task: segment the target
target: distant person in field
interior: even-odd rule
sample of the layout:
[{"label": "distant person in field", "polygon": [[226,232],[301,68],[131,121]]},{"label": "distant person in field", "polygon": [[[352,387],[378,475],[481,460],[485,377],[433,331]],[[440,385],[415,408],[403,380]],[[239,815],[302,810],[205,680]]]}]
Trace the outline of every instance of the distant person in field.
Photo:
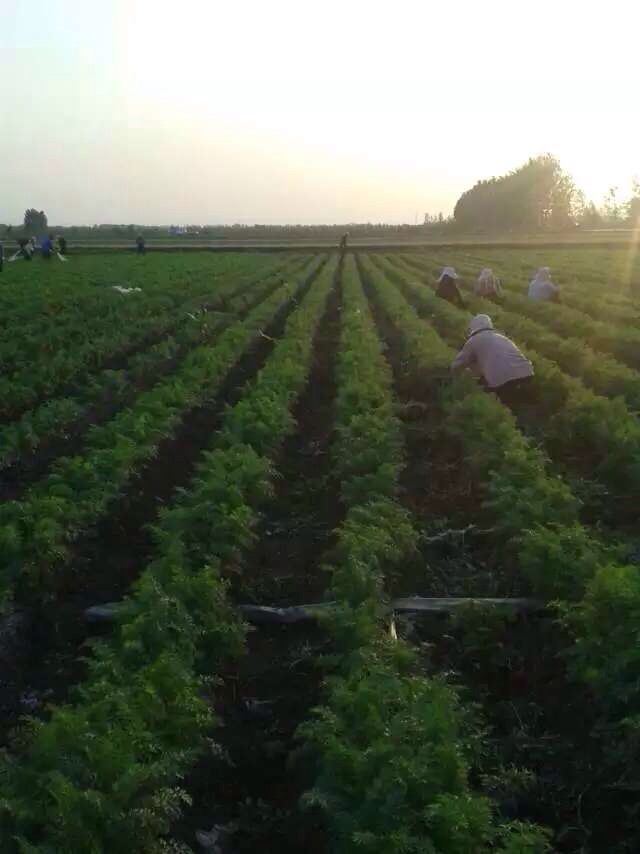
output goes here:
[{"label": "distant person in field", "polygon": [[348,236],[348,231],[341,236],[339,244],[339,248],[340,252],[345,252],[347,248]]},{"label": "distant person in field", "polygon": [[67,242],[65,237],[58,235],[56,242],[56,250],[59,256],[66,256],[67,252]]},{"label": "distant person in field", "polygon": [[453,267],[448,266],[444,267],[437,281],[436,295],[463,309],[464,303],[458,287],[458,275]]},{"label": "distant person in field", "polygon": [[138,255],[144,255],[146,251],[146,246],[145,241],[142,235],[138,235],[136,239],[136,251]]},{"label": "distant person in field", "polygon": [[51,235],[47,235],[42,241],[41,246],[41,250],[42,258],[46,260],[50,260],[54,249],[53,240]]},{"label": "distant person in field", "polygon": [[480,273],[474,287],[474,291],[475,295],[483,298],[494,299],[501,297],[502,293],[501,281],[494,274],[491,268],[483,268]]},{"label": "distant person in field", "polygon": [[494,330],[491,318],[486,313],[474,316],[469,324],[467,340],[451,365],[452,372],[469,368],[479,375],[486,388],[497,395],[500,400],[508,406],[517,405],[526,401],[530,396],[534,370],[531,363],[510,339]]},{"label": "distant person in field", "polygon": [[27,261],[31,261],[33,256],[35,242],[33,238],[29,240],[26,238],[19,238],[17,241],[19,248],[9,260],[11,262],[15,262],[18,258],[22,258]]},{"label": "distant person in field", "polygon": [[529,284],[528,295],[529,299],[536,301],[548,301],[559,302],[559,288],[552,282],[550,268],[548,267],[540,267]]}]

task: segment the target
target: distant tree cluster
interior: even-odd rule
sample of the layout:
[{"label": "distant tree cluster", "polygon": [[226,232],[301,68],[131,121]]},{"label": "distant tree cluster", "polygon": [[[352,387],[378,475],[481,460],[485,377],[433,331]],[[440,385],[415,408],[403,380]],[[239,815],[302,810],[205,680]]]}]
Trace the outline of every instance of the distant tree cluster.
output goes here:
[{"label": "distant tree cluster", "polygon": [[460,197],[454,209],[455,224],[466,230],[484,230],[488,231],[519,230],[535,231],[546,227],[560,229],[575,225],[576,206],[579,201],[579,194],[571,178],[562,169],[558,160],[549,153],[529,160],[525,165],[503,176],[480,181]]},{"label": "distant tree cluster", "polygon": [[[503,176],[480,181],[462,195],[455,206],[452,227],[461,231],[479,231],[490,232],[519,231],[534,232],[544,230],[560,231],[581,226],[587,228],[635,227],[640,225],[640,180],[633,180],[630,196],[623,201],[618,187],[610,188],[599,208],[593,201],[587,201],[570,176],[563,171],[558,160],[549,153],[532,159],[523,166]],[[435,217],[425,218],[425,224],[434,222]]]},{"label": "distant tree cluster", "polygon": [[24,228],[26,233],[32,235],[36,235],[46,231],[48,223],[47,217],[45,213],[34,208],[30,208],[25,211],[24,218]]},{"label": "distant tree cluster", "polygon": [[605,197],[603,206],[599,209],[592,203],[586,206],[582,218],[583,224],[591,223],[594,227],[611,226],[631,226],[636,227],[640,225],[640,182],[637,178],[632,183],[630,196],[623,202],[619,187],[611,187]]},{"label": "distant tree cluster", "polygon": [[[55,231],[71,240],[94,240],[133,241],[139,233],[149,239],[192,238],[219,240],[290,240],[339,239],[347,230],[351,237],[382,239],[439,235],[457,232],[475,232],[498,233],[517,231],[563,230],[577,227],[592,228],[640,227],[640,179],[633,180],[630,194],[621,197],[619,187],[611,187],[600,207],[585,198],[554,156],[546,154],[531,159],[521,167],[503,176],[479,181],[458,198],[452,217],[426,213],[420,225],[410,224],[364,223],[313,225],[284,224],[280,225],[258,224],[163,226],[147,226],[131,224],[107,224],[88,226],[56,227]],[[0,225],[0,233],[7,237],[40,236],[48,230],[48,220],[44,211],[30,208],[25,211],[22,229],[18,226]]]}]

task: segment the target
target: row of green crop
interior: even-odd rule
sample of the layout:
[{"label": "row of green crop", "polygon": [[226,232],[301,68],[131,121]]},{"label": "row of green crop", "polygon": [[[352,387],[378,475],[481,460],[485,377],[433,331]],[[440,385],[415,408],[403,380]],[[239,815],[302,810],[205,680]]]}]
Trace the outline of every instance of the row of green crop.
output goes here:
[{"label": "row of green crop", "polygon": [[250,283],[230,281],[217,289],[206,310],[185,314],[181,311],[174,328],[167,331],[167,337],[131,358],[124,369],[116,371],[104,371],[88,378],[86,386],[75,396],[54,398],[35,408],[24,413],[19,419],[0,428],[0,470],[14,464],[24,454],[32,453],[48,441],[65,436],[73,425],[91,416],[96,407],[106,404],[113,410],[129,405],[136,396],[136,390],[152,385],[192,348],[208,341],[220,331],[221,323],[220,308],[230,317],[255,303],[272,287],[286,277],[293,276],[307,262],[298,259],[283,266],[278,272]]},{"label": "row of green crop", "polygon": [[[30,359],[31,355],[26,353],[25,342],[40,337],[47,347],[81,343],[104,328],[104,317],[109,314],[115,320],[133,310],[139,311],[138,303],[160,299],[171,302],[177,307],[191,297],[197,298],[202,291],[202,285],[214,292],[220,282],[273,271],[283,259],[276,256],[268,259],[254,255],[221,257],[204,255],[187,257],[150,258],[141,264],[133,257],[113,257],[76,258],[72,264],[41,268],[12,266],[0,292],[0,323],[10,334],[2,336],[0,347],[0,366],[6,371]],[[134,301],[125,295],[114,293],[113,285],[140,288]],[[22,277],[15,275],[22,270]]]},{"label": "row of green crop", "polygon": [[[554,362],[527,348],[527,354],[534,364],[536,373],[534,398],[538,407],[536,421],[541,414],[545,417],[543,437],[550,454],[558,463],[577,468],[581,472],[605,484],[613,493],[611,511],[621,512],[621,501],[627,508],[624,512],[627,517],[634,496],[640,496],[640,425],[621,398],[610,400],[591,392],[578,380],[563,373]],[[455,345],[461,346],[465,339],[469,317],[468,313],[437,297],[431,287],[410,281],[410,276],[384,260],[378,260],[378,264],[410,297],[422,314],[429,317],[446,340]]]},{"label": "row of green crop", "polygon": [[[534,253],[520,249],[453,251],[451,264],[473,265],[475,270],[488,265],[505,277],[504,282],[507,287],[522,293],[526,292],[528,284],[536,270],[542,266],[550,267],[553,275],[559,284],[568,304],[579,310],[583,310],[580,303],[584,299],[587,306],[593,307],[599,303],[606,314],[611,311],[611,320],[615,322],[621,317],[622,310],[634,308],[629,289],[629,276],[634,274],[628,264],[629,254],[625,248],[606,253],[584,247],[561,251],[541,251]],[[606,300],[601,300],[600,296],[606,296]]]},{"label": "row of green crop", "polygon": [[487,256],[461,256],[466,260],[473,261],[477,265],[495,267],[496,272],[502,276],[506,287],[523,294],[533,273],[537,266],[551,266],[553,274],[560,286],[563,303],[596,319],[616,324],[625,324],[638,313],[629,293],[629,278],[632,273],[627,261],[628,257],[626,250],[619,250],[616,256],[621,256],[615,264],[616,255],[605,255],[582,249],[570,253],[543,255],[527,260],[527,256],[513,251],[492,253]]},{"label": "row of green crop", "polygon": [[[561,336],[550,331],[543,325],[505,307],[508,302],[496,302],[465,294],[465,302],[472,313],[487,313],[508,333],[558,364],[565,372],[581,379],[597,393],[607,397],[622,395],[633,409],[640,409],[640,373],[605,354],[596,352],[583,340],[575,337]],[[405,263],[402,256],[392,256],[390,260],[399,268],[416,277],[411,265]]]},{"label": "row of green crop", "polygon": [[[181,293],[176,287],[169,292],[146,292],[123,295],[110,289],[103,295],[101,312],[95,324],[90,325],[82,314],[74,317],[74,326],[83,338],[76,341],[70,330],[66,330],[66,338],[59,342],[50,330],[56,329],[56,322],[49,320],[45,330],[37,330],[31,335],[15,333],[19,343],[20,360],[15,370],[3,372],[0,382],[0,418],[7,420],[18,416],[45,397],[50,397],[64,390],[70,384],[81,386],[110,359],[143,345],[146,341],[169,333],[184,316],[204,303],[219,304],[218,296],[212,295],[212,280],[205,274],[197,279],[197,284]],[[222,287],[224,297],[246,285],[246,277],[241,277],[239,281],[231,281]]]},{"label": "row of green crop", "polygon": [[[609,323],[594,319],[588,315],[566,304],[531,301],[526,295],[514,292],[509,288],[505,288],[500,302],[508,309],[542,323],[564,337],[584,339],[592,349],[613,355],[617,359],[634,368],[640,368],[640,331],[633,326]],[[433,273],[437,269],[431,259],[426,260],[412,257],[413,264],[418,261],[421,268]],[[500,274],[498,267],[495,272]]]},{"label": "row of green crop", "polygon": [[[21,501],[7,502],[0,506],[0,588],[4,594],[16,583],[29,588],[32,596],[45,596],[55,582],[56,571],[71,555],[74,541],[103,514],[145,462],[153,458],[161,441],[174,434],[189,410],[215,397],[230,369],[257,338],[261,330],[292,296],[292,285],[283,285],[252,311],[246,319],[228,326],[213,346],[201,346],[192,351],[174,374],[149,391],[140,395],[133,406],[123,411],[106,424],[90,430],[83,455],[56,460],[48,476],[35,484]],[[306,281],[314,275],[323,259],[313,259],[300,275]]]},{"label": "row of green crop", "polygon": [[403,461],[400,424],[394,410],[390,369],[384,358],[352,256],[344,264],[342,330],[338,366],[338,386],[334,464],[342,482],[342,497],[347,512],[329,568],[331,574],[330,595],[338,604],[327,622],[336,646],[325,702],[299,730],[318,757],[318,773],[315,786],[303,800],[325,811],[330,832],[330,850],[344,854],[363,852],[398,854],[412,852],[540,852],[548,850],[543,832],[529,825],[495,823],[488,800],[472,791],[468,780],[473,728],[453,689],[443,681],[418,674],[415,657],[404,643],[391,639],[384,629],[384,577],[415,548],[416,532],[408,515],[397,501],[398,477]]},{"label": "row of green crop", "polygon": [[[59,297],[54,308],[44,306],[29,319],[11,330],[12,334],[4,336],[0,346],[0,365],[4,373],[16,372],[39,358],[48,359],[61,348],[83,348],[95,337],[102,337],[105,332],[105,322],[110,322],[116,327],[118,319],[125,324],[129,318],[145,317],[147,313],[153,313],[154,308],[164,311],[168,305],[179,303],[208,290],[213,282],[203,267],[199,274],[184,282],[183,288],[144,287],[134,291],[135,297],[126,299],[111,288],[97,288],[86,285],[87,296],[75,304],[70,295],[65,299]],[[30,289],[25,289],[14,296],[14,306],[20,307],[20,301],[30,294]]]},{"label": "row of green crop", "polygon": [[96,646],[86,682],[78,689],[74,703],[54,710],[49,722],[35,724],[24,748],[15,756],[6,756],[0,769],[0,829],[4,851],[88,854],[175,851],[184,849],[162,841],[188,797],[178,786],[196,757],[207,749],[206,736],[214,721],[209,701],[213,678],[227,657],[240,654],[244,628],[228,604],[222,574],[229,559],[236,560],[253,540],[258,508],[269,491],[272,474],[271,457],[295,424],[291,411],[310,371],[314,334],[334,283],[336,261],[328,261],[312,285],[302,305],[291,316],[266,365],[235,406],[226,413],[211,450],[204,454],[191,489],[181,494],[174,507],[166,510],[154,530],[156,557],[145,570],[123,608],[114,638]]},{"label": "row of green crop", "polygon": [[[622,768],[621,788],[637,787],[640,782],[636,732],[640,715],[640,655],[637,642],[640,635],[640,575],[636,566],[619,564],[619,556],[595,538],[578,522],[579,503],[561,479],[548,471],[546,458],[519,433],[513,416],[494,396],[478,390],[471,378],[462,376],[449,384],[442,399],[446,430],[461,446],[464,462],[484,486],[483,511],[503,545],[505,561],[513,556],[535,593],[549,600],[561,600],[564,619],[573,632],[574,642],[567,655],[572,674],[591,685],[602,716],[602,730],[593,736],[606,738],[610,748],[605,754]],[[377,297],[400,336],[409,369],[420,384],[449,365],[453,353],[375,266],[366,260],[362,263]]]},{"label": "row of green crop", "polygon": [[[548,259],[541,259],[538,265],[551,266],[552,274],[559,285],[561,293],[561,303],[587,315],[596,320],[616,325],[627,325],[629,321],[637,316],[638,311],[629,292],[629,281],[624,286],[624,293],[619,290],[623,286],[612,281],[613,272],[605,262],[595,261],[596,266],[591,266],[591,262],[583,268],[577,263],[578,259],[574,257],[567,263],[557,263],[552,256]],[[513,256],[499,256],[495,259],[496,269],[504,278],[507,289],[520,294],[527,293],[529,280],[534,267],[521,265]],[[518,266],[522,267],[522,271],[518,274]]]}]

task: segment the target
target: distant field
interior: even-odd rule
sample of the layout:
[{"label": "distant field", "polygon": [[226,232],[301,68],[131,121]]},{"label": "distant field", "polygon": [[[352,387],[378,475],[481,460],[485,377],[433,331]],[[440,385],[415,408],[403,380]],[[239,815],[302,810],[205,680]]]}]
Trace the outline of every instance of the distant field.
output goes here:
[{"label": "distant field", "polygon": [[[537,826],[549,827],[553,852],[640,851],[634,807],[640,772],[633,760],[640,703],[636,642],[640,632],[640,293],[640,260],[625,248],[503,248],[478,245],[398,251],[294,252],[71,254],[67,264],[39,259],[5,265],[0,281],[0,584],[12,653],[0,657],[1,851],[191,851],[197,830],[233,826],[232,851],[296,852],[548,852]],[[468,375],[450,378],[449,366],[475,313],[486,312],[533,360],[536,376],[530,401],[514,414]],[[528,302],[526,284],[540,265],[550,266],[563,296],[558,305]],[[461,274],[465,310],[435,297],[435,279],[444,264]],[[505,293],[497,304],[473,296],[471,285],[484,265],[501,277]],[[87,623],[88,606],[125,601],[117,622]],[[504,608],[475,604],[450,614],[458,598],[517,600]],[[436,615],[413,612],[406,598],[438,599]],[[259,610],[321,603],[324,618],[302,613]],[[42,723],[34,730],[23,725],[28,712]],[[91,652],[86,642],[98,634],[104,641]]]},{"label": "distant field", "polygon": [[[638,237],[632,229],[601,229],[597,230],[578,230],[570,232],[522,235],[516,234],[481,235],[475,234],[431,235],[419,234],[392,234],[366,237],[352,236],[349,242],[352,247],[368,248],[381,248],[462,245],[510,246],[519,247],[536,246],[561,247],[565,245],[593,245],[602,247],[632,245]],[[275,251],[283,249],[321,249],[336,246],[339,238],[290,236],[255,238],[229,235],[222,238],[149,236],[146,240],[148,249],[177,251],[205,249],[226,251],[260,249]],[[108,249],[134,251],[134,239],[95,237],[69,240],[70,248],[75,251]],[[6,241],[6,248],[10,247],[10,241]]]}]

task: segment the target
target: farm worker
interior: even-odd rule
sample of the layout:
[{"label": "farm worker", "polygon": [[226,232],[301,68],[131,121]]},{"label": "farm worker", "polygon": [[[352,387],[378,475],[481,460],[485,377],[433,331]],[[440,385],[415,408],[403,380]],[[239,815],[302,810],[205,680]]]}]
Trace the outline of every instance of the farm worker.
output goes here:
[{"label": "farm worker", "polygon": [[56,251],[59,259],[63,261],[67,261],[66,255],[67,249],[67,242],[65,237],[58,235],[56,241]]},{"label": "farm worker", "polygon": [[20,257],[27,261],[31,261],[33,254],[33,243],[25,238],[19,238],[17,242],[19,247],[15,254],[8,260],[12,262],[16,260]]},{"label": "farm worker", "polygon": [[347,246],[348,236],[348,232],[345,232],[342,236],[339,243],[339,249],[342,253],[346,250]]},{"label": "farm worker", "polygon": [[53,249],[53,240],[51,235],[46,236],[41,243],[41,252],[43,259],[50,260]]},{"label": "farm worker", "polygon": [[559,295],[559,289],[551,280],[550,267],[540,267],[529,284],[528,295],[529,299],[536,301],[558,301]]},{"label": "farm worker", "polygon": [[469,324],[467,340],[451,365],[451,370],[455,372],[463,368],[472,368],[480,375],[487,389],[495,393],[503,403],[509,405],[522,402],[529,396],[534,370],[531,363],[510,339],[494,330],[491,318],[486,313],[474,316]]},{"label": "farm worker", "polygon": [[136,239],[136,250],[137,254],[145,254],[145,241],[142,235],[138,235]]},{"label": "farm worker", "polygon": [[483,268],[480,273],[474,287],[474,293],[478,296],[488,298],[497,297],[501,296],[502,292],[500,279],[495,276],[491,268]]},{"label": "farm worker", "polygon": [[464,303],[457,285],[458,275],[453,267],[444,267],[437,281],[436,295],[444,299],[461,308],[464,308]]}]

